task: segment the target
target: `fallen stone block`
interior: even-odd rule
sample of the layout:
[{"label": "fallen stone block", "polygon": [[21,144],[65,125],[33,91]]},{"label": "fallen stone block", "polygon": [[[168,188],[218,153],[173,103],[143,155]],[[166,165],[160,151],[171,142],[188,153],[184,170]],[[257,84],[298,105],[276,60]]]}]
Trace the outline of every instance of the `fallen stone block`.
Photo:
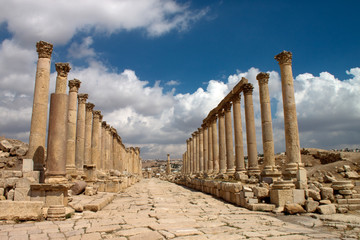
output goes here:
[{"label": "fallen stone block", "polygon": [[9,220],[41,220],[42,218],[42,209],[44,205],[44,203],[43,202],[35,201],[0,201],[0,219]]},{"label": "fallen stone block", "polygon": [[321,214],[327,215],[331,214],[335,214],[336,212],[336,208],[334,204],[329,204],[327,205],[321,205],[317,207],[317,211]]},{"label": "fallen stone block", "polygon": [[321,190],[321,196],[323,200],[329,200],[333,201],[334,199],[333,188],[327,187],[323,187],[319,190]]},{"label": "fallen stone block", "polygon": [[10,152],[10,151],[14,146],[8,141],[4,139],[5,140],[1,140],[0,143],[0,150],[2,150],[4,152]]},{"label": "fallen stone block", "polygon": [[284,212],[287,214],[291,214],[291,215],[300,213],[304,213],[306,212],[300,204],[295,203],[291,203],[289,204],[285,204],[284,207]]},{"label": "fallen stone block", "polygon": [[256,203],[252,203],[254,204],[249,204],[245,207],[247,207],[247,209],[254,211],[259,211],[270,212],[274,210],[276,206],[275,205],[275,204]]},{"label": "fallen stone block", "polygon": [[311,198],[315,200],[315,201],[319,201],[321,200],[321,196],[320,191],[317,191],[312,189],[308,189],[307,188],[306,193],[307,198]]},{"label": "fallen stone block", "polygon": [[315,212],[318,206],[319,206],[319,202],[311,200],[307,200],[306,202],[305,200],[305,210],[309,213]]},{"label": "fallen stone block", "polygon": [[253,187],[253,190],[255,197],[260,198],[265,198],[270,196],[270,192],[269,189],[268,189],[264,187]]},{"label": "fallen stone block", "polygon": [[82,193],[82,191],[83,193],[85,189],[87,184],[85,181],[77,181],[71,188],[72,194],[74,195],[78,195]]}]

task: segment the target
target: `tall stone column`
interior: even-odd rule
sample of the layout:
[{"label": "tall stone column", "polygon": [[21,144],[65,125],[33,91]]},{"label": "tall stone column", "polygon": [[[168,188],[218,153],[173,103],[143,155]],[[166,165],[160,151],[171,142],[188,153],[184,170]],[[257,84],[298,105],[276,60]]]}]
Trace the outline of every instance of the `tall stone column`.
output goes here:
[{"label": "tall stone column", "polygon": [[219,149],[218,144],[217,127],[217,118],[215,115],[212,119],[212,136],[213,154],[213,161],[214,165],[213,166],[213,174],[215,174],[219,173]]},{"label": "tall stone column", "polygon": [[253,175],[258,175],[260,174],[260,170],[258,164],[257,154],[256,135],[254,116],[253,101],[252,97],[253,89],[253,85],[249,83],[245,84],[243,89],[244,93],[245,103],[245,109],[246,131],[247,140],[248,162],[248,173],[250,176]]},{"label": "tall stone column", "polygon": [[199,131],[194,132],[197,134],[195,135],[196,141],[196,172],[199,173],[200,171],[200,142]]},{"label": "tall stone column", "polygon": [[208,126],[205,124],[202,125],[203,131],[203,159],[204,167],[203,171],[204,173],[208,173],[209,168],[208,167],[209,162],[208,159]]},{"label": "tall stone column", "polygon": [[76,169],[75,166],[75,157],[76,135],[76,131],[77,109],[77,101],[78,89],[80,88],[81,82],[81,81],[77,79],[72,79],[74,80],[70,80],[68,84],[69,88],[68,112],[67,127],[67,146],[66,169],[68,174],[74,174]]},{"label": "tall stone column", "polygon": [[110,137],[111,141],[112,149],[111,154],[110,165],[110,169],[115,169],[115,162],[116,160],[117,155],[116,151],[117,153],[116,147],[117,139],[116,141],[117,132],[115,128],[111,127],[110,131],[111,139]]},{"label": "tall stone column", "polygon": [[107,124],[106,121],[102,121],[101,130],[101,165],[100,163],[101,168],[100,169],[104,171],[105,170],[106,154],[106,139],[107,137],[106,132],[106,128]]},{"label": "tall stone column", "polygon": [[101,113],[99,116],[99,143],[98,147],[100,148],[98,148],[99,154],[99,159],[96,163],[97,167],[97,170],[101,170],[102,168],[102,143],[103,145],[102,140],[102,124],[103,116]]},{"label": "tall stone column", "polygon": [[225,120],[224,116],[225,114],[222,108],[219,113],[218,111],[219,125],[219,173],[221,174],[226,173],[226,148],[225,129]]},{"label": "tall stone column", "polygon": [[198,150],[199,152],[198,156],[199,154],[199,173],[203,173],[204,171],[204,157],[203,153],[204,154],[203,150],[204,146],[203,135],[203,128],[198,128],[198,137],[199,141],[198,146],[199,146]]},{"label": "tall stone column", "polygon": [[171,170],[170,159],[170,154],[167,154],[167,163],[166,170],[166,174],[169,175],[171,174]]},{"label": "tall stone column", "polygon": [[45,182],[50,184],[65,183],[68,181],[65,177],[66,173],[66,155],[67,133],[66,129],[67,123],[68,100],[68,96],[66,93],[67,81],[67,77],[68,73],[71,69],[68,63],[56,63],[55,65],[57,73],[58,73],[56,81],[56,89],[55,93],[51,94],[50,104],[49,121],[46,165]]},{"label": "tall stone column", "polygon": [[47,122],[48,106],[49,89],[50,79],[50,70],[51,56],[53,48],[52,44],[45,42],[41,41],[37,42],[36,46],[38,54],[38,58],[35,82],[33,103],[30,132],[29,141],[29,149],[26,158],[33,159],[34,166],[34,170],[42,172],[41,173],[42,182],[44,175],[45,157],[46,133]]},{"label": "tall stone column", "polygon": [[100,119],[101,111],[97,110],[94,110],[93,113],[93,121],[92,132],[91,151],[91,164],[95,166],[98,170],[99,167],[100,157],[99,144],[100,146],[101,136],[100,132],[101,128],[101,124]]},{"label": "tall stone column", "polygon": [[186,142],[187,146],[187,150],[186,152],[187,156],[186,169],[186,174],[190,174],[191,173],[190,166],[190,139],[187,139]]},{"label": "tall stone column", "polygon": [[84,144],[85,142],[84,151],[84,165],[91,165],[92,160],[90,159],[92,158],[91,151],[92,132],[93,116],[93,108],[96,106],[92,103],[86,103],[85,126],[85,135]]},{"label": "tall stone column", "polygon": [[229,175],[233,175],[235,172],[234,156],[233,147],[233,142],[231,116],[231,103],[229,102],[224,106],[225,114],[225,121],[226,149],[227,168],[226,173]]},{"label": "tall stone column", "polygon": [[107,171],[111,170],[110,169],[110,128],[111,128],[109,124],[108,123],[105,127],[105,165],[104,169]]},{"label": "tall stone column", "polygon": [[271,109],[270,99],[268,86],[269,74],[261,72],[257,75],[257,79],[259,84],[259,90],[261,110],[262,130],[263,151],[264,155],[264,167],[262,173],[261,172],[262,177],[271,177],[275,180],[280,177],[280,173],[275,165],[274,147],[272,126]]},{"label": "tall stone column", "polygon": [[193,144],[192,149],[193,162],[192,164],[193,168],[193,172],[194,174],[197,173],[196,170],[196,134],[195,131],[192,135],[192,146]]},{"label": "tall stone column", "polygon": [[244,174],[246,171],[244,157],[243,135],[242,129],[241,110],[240,100],[240,96],[241,95],[237,94],[232,98],[233,106],[234,130],[235,144],[235,152],[236,174],[236,178],[240,180],[240,175]]},{"label": "tall stone column", "polygon": [[291,178],[296,177],[296,173],[298,168],[304,166],[301,162],[300,145],[298,130],[298,125],[296,111],[296,105],[295,100],[293,80],[292,71],[292,53],[290,52],[284,51],[274,57],[278,62],[280,67],[282,87],[283,106],[284,112],[285,137],[286,143],[286,149],[287,165],[285,170],[284,175]]},{"label": "tall stone column", "polygon": [[190,174],[193,174],[194,173],[194,169],[193,166],[194,168],[193,150],[194,149],[193,146],[193,138],[191,138],[189,139],[190,149],[190,154],[189,152],[190,159],[189,163],[190,169]]},{"label": "tall stone column", "polygon": [[208,125],[208,172],[206,173],[211,174],[213,173],[214,165],[213,156],[213,152],[212,129],[212,124],[209,120],[206,124]]},{"label": "tall stone column", "polygon": [[75,163],[76,169],[78,172],[78,174],[82,174],[83,170],[84,161],[85,155],[85,107],[86,109],[85,104],[88,97],[88,94],[78,94],[78,110],[77,119],[76,140],[76,148]]}]

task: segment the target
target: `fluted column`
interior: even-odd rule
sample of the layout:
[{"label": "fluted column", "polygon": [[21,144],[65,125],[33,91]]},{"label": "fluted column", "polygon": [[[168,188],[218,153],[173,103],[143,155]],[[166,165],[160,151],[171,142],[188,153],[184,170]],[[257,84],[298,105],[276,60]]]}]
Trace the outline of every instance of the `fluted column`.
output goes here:
[{"label": "fluted column", "polygon": [[85,135],[84,144],[85,142],[84,149],[84,165],[91,165],[92,160],[90,159],[92,158],[91,153],[91,149],[92,131],[93,109],[95,105],[92,103],[86,103],[85,126]]},{"label": "fluted column", "polygon": [[215,115],[212,119],[212,135],[213,155],[213,173],[215,174],[219,173],[219,149],[218,144],[217,127],[217,118]]},{"label": "fluted column", "polygon": [[248,83],[246,84],[245,84],[243,89],[244,93],[245,103],[245,109],[246,131],[247,140],[248,162],[248,174],[251,175],[258,175],[260,172],[258,164],[257,154],[256,135],[254,116],[253,102],[252,95],[253,91],[253,87],[252,84]]},{"label": "fluted column", "polygon": [[235,172],[234,156],[233,147],[233,140],[231,114],[231,103],[229,102],[224,106],[225,114],[225,125],[226,145],[226,164],[227,162],[226,173],[229,175],[233,175]]},{"label": "fluted column", "polygon": [[232,101],[233,103],[233,109],[234,127],[235,147],[235,158],[236,170],[237,176],[246,172],[244,157],[243,135],[242,129],[241,110],[240,100],[240,96],[241,95],[237,94],[233,97]]},{"label": "fluted column", "polygon": [[212,138],[213,140],[212,133],[212,124],[209,120],[206,124],[208,125],[208,171],[207,173],[212,175],[214,167],[213,154],[213,143]]},{"label": "fluted column", "polygon": [[205,124],[202,125],[203,131],[203,164],[204,166],[203,171],[204,173],[208,173],[209,168],[208,167],[209,162],[208,159],[208,126]]},{"label": "fluted column", "polygon": [[85,154],[85,104],[88,97],[88,94],[78,94],[78,110],[77,119],[76,140],[76,153],[75,162],[76,170],[80,173],[78,174],[82,174],[84,162]]},{"label": "fluted column", "polygon": [[219,173],[221,173],[221,174],[226,172],[226,148],[225,129],[225,120],[224,116],[225,114],[222,108],[219,113],[218,111],[219,125]]},{"label": "fluted column", "polygon": [[46,134],[47,123],[48,103],[49,92],[50,76],[50,70],[51,56],[53,48],[52,44],[45,42],[41,41],[36,43],[36,47],[38,54],[38,58],[35,82],[33,104],[32,112],[30,133],[29,140],[29,149],[26,158],[33,159],[34,165],[34,170],[40,171],[43,179],[43,175],[45,163],[45,156]]},{"label": "fluted column", "polygon": [[198,128],[198,132],[199,144],[198,143],[199,149],[199,172],[202,173],[204,172],[204,153],[203,149],[204,147],[203,132],[203,128]]},{"label": "fluted column", "polygon": [[98,170],[99,166],[100,158],[100,153],[99,148],[101,137],[100,132],[101,128],[101,124],[100,119],[101,111],[97,110],[96,110],[94,111],[93,112],[93,119],[92,132],[91,151],[91,164],[95,166]]},{"label": "fluted column", "polygon": [[290,52],[284,51],[274,57],[278,62],[280,67],[282,88],[283,105],[284,113],[285,136],[286,144],[286,149],[287,165],[284,174],[286,176],[292,177],[296,177],[297,168],[304,166],[301,162],[300,146],[298,128],[294,90],[292,71],[292,53]]},{"label": "fluted column", "polygon": [[66,169],[68,174],[74,174],[75,172],[75,155],[76,149],[75,151],[76,141],[76,131],[77,109],[77,101],[78,89],[80,88],[81,82],[81,81],[77,79],[72,79],[74,80],[70,80],[68,84],[69,88],[68,112],[67,127],[67,145],[66,149],[67,149],[66,155],[67,153],[66,162]]},{"label": "fluted column", "polygon": [[261,72],[257,75],[257,79],[259,84],[259,90],[261,110],[262,130],[263,151],[264,155],[264,166],[263,170],[261,174],[264,177],[274,177],[276,178],[280,176],[280,173],[275,165],[273,134],[272,126],[271,109],[270,99],[268,86],[269,74]]},{"label": "fluted column", "polygon": [[51,94],[50,104],[49,121],[48,133],[47,154],[46,164],[45,183],[66,183],[67,179],[65,178],[66,172],[66,157],[67,135],[66,126],[67,128],[68,95],[66,93],[68,71],[69,72],[71,68],[68,63],[56,63],[55,66],[57,72],[56,87],[55,93]]}]

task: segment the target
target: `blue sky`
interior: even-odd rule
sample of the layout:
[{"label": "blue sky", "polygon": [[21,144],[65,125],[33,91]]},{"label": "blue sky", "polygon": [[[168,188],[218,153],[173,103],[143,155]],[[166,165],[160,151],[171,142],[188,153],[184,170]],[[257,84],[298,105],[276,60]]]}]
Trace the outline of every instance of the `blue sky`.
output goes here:
[{"label": "blue sky", "polygon": [[3,2],[0,12],[0,85],[1,117],[6,120],[0,124],[0,134],[27,141],[30,124],[32,95],[36,65],[35,43],[41,39],[54,44],[51,87],[55,81],[54,62],[70,62],[72,68],[68,79],[79,78],[83,83],[80,90],[89,93],[91,101],[105,114],[105,120],[117,129],[127,146],[141,146],[143,158],[165,158],[167,152],[178,158],[185,149],[185,141],[200,124],[202,119],[227,93],[240,77],[247,77],[255,86],[254,99],[257,133],[258,151],[262,153],[260,116],[256,76],[259,71],[271,72],[270,91],[272,98],[275,151],[284,151],[284,142],[279,68],[274,56],[283,50],[293,51],[293,71],[298,112],[301,146],[327,148],[355,147],[359,145],[360,130],[357,123],[360,115],[358,91],[360,83],[360,58],[358,1],[229,1],[189,1],[155,0],[122,1],[108,0],[98,3],[94,1],[79,1],[75,3],[68,1],[17,1]]}]

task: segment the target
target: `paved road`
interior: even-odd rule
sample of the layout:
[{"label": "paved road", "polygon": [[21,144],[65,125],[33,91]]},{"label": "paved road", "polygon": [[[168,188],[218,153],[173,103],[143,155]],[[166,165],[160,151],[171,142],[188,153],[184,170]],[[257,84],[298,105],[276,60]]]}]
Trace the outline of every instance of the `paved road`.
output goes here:
[{"label": "paved road", "polygon": [[117,196],[114,201],[99,212],[85,212],[75,214],[72,218],[65,221],[57,222],[46,221],[42,222],[28,222],[16,224],[0,224],[0,240],[5,239],[34,239],[38,240],[45,239],[83,239],[87,240],[98,239],[114,239],[129,240],[142,239],[146,240],[161,239],[184,239],[188,240],[197,239],[214,239],[218,240],[249,239],[339,239],[341,232],[334,231],[329,228],[311,228],[316,222],[304,222],[310,227],[283,221],[267,213],[257,212],[252,212],[217,199],[209,195],[156,179],[144,179]]}]

